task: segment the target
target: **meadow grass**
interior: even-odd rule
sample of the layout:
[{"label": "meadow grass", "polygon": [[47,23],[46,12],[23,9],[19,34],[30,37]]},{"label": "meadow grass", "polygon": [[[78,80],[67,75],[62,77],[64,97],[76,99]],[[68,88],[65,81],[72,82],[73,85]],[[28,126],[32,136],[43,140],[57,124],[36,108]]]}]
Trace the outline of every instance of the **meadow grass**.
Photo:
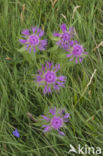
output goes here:
[{"label": "meadow grass", "polygon": [[[57,0],[53,6],[53,0],[0,0],[0,156],[68,156],[69,146],[71,143],[75,148],[79,143],[82,146],[89,145],[87,146],[99,147],[103,148],[103,50],[102,46],[98,47],[103,39],[103,0]],[[46,32],[46,37],[49,38],[48,33],[59,29],[60,23],[65,23],[69,26],[74,26],[76,30],[79,40],[85,47],[88,52],[88,56],[84,60],[82,64],[77,64],[73,66],[69,63],[61,59],[61,63],[62,67],[61,72],[68,77],[68,80],[65,88],[61,89],[58,94],[54,93],[50,96],[43,96],[42,91],[35,87],[32,75],[36,73],[35,62],[32,67],[24,59],[17,49],[21,47],[19,41],[21,30],[25,28],[30,28],[36,25],[41,26]],[[34,125],[34,122],[27,116],[27,112],[32,113],[35,118],[44,113],[44,110],[49,106],[54,106],[63,108],[65,107],[71,115],[70,121],[67,125],[65,132],[66,136],[63,137],[54,132],[49,135],[44,135],[41,128]],[[36,65],[40,67],[41,62],[45,60],[49,60],[48,56],[44,50],[44,57],[38,58]],[[15,138],[12,134],[12,132],[16,127],[20,133],[21,138]],[[55,54],[50,55],[52,61],[59,62]],[[76,6],[81,6],[76,9],[73,16],[73,11]],[[50,38],[47,44],[51,45]],[[72,152],[69,156],[73,156]]]}]

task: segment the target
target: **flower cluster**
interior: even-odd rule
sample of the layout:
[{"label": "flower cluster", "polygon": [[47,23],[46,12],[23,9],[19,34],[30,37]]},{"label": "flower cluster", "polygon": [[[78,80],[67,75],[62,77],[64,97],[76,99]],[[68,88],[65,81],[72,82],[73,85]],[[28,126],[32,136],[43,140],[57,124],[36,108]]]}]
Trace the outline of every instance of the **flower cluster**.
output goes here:
[{"label": "flower cluster", "polygon": [[[72,27],[68,29],[67,28],[65,24],[60,25],[61,31],[60,33],[55,32],[53,35],[56,39],[56,45],[59,45],[55,47],[63,48],[66,54],[66,57],[70,59],[70,61],[75,60],[75,62],[76,64],[80,62],[81,63],[83,59],[87,54],[82,45],[76,40],[75,39],[75,32],[73,27]],[[53,63],[51,62],[46,62],[44,66],[43,64],[40,70],[39,69],[36,75],[36,83],[43,88],[43,93],[46,94],[50,94],[54,91],[58,91],[63,87],[65,87],[65,83],[67,79],[66,76],[60,74],[59,72],[60,68],[60,64],[53,65]],[[47,115],[48,116],[42,115],[42,120],[44,123],[42,127],[43,128],[44,128],[43,132],[45,133],[49,131],[54,130],[58,131],[59,134],[64,136],[65,135],[63,131],[62,130],[63,127],[65,127],[65,123],[69,121],[70,115],[69,113],[66,113],[64,109],[57,111],[56,107],[51,109],[50,109]],[[44,31],[40,28],[36,27],[32,27],[32,29],[31,31],[27,29],[23,30],[22,33],[22,39],[19,40],[21,44],[23,44],[26,50],[30,52],[33,51],[34,51],[34,53],[39,50],[41,51],[45,50],[47,44],[47,40],[45,39],[43,40],[42,38],[44,34]],[[21,136],[16,128],[13,132],[13,135],[17,137],[18,138]]]},{"label": "flower cluster", "polygon": [[44,128],[43,132],[45,133],[54,129],[55,130],[57,130],[60,135],[65,135],[64,132],[61,131],[61,128],[65,126],[65,123],[69,121],[70,115],[69,113],[65,113],[65,110],[61,110],[57,111],[56,108],[57,107],[50,109],[49,112],[48,116],[42,115],[43,120],[47,121],[46,122],[46,124],[42,126]]},{"label": "flower cluster", "polygon": [[55,64],[57,65],[53,66],[53,63],[49,62],[48,61],[44,67],[42,64],[42,69],[38,71],[38,73],[36,77],[36,80],[38,84],[44,86],[44,90],[43,92],[44,94],[49,93],[47,94],[52,93],[52,91],[53,89],[57,91],[60,90],[61,87],[65,87],[64,86],[66,80],[66,77],[62,75],[59,76],[57,75],[59,70],[60,70],[60,64]]},{"label": "flower cluster", "polygon": [[[70,58],[69,60],[72,61],[74,58],[76,65],[79,61],[81,63],[83,59],[87,54],[87,51],[86,53],[83,47],[78,41],[74,39],[75,35],[75,32],[73,27],[71,27],[68,29],[67,30],[66,24],[63,24],[59,27],[61,28],[61,32],[60,33],[56,32],[53,33],[54,36],[58,38],[58,41],[56,43],[59,47],[64,49],[65,51],[69,53],[69,54],[66,55],[67,58],[71,57]],[[47,40],[42,40],[41,37],[43,37],[44,33],[44,31],[40,28],[36,27],[32,27],[32,31],[31,32],[27,29],[26,29],[22,31],[23,39],[21,39],[19,40],[21,44],[23,44],[26,50],[29,50],[29,52],[34,51],[34,53],[39,49],[40,51],[45,50],[45,48],[47,44]]]},{"label": "flower cluster", "polygon": [[45,50],[45,48],[47,44],[47,40],[41,40],[41,38],[44,34],[44,31],[41,29],[37,27],[33,27],[32,30],[31,34],[30,31],[27,29],[23,30],[22,32],[23,36],[22,37],[24,38],[19,40],[22,45],[23,43],[27,51],[28,50],[28,48],[30,53],[33,49],[34,53],[35,53],[37,49],[42,50],[40,51]]},{"label": "flower cluster", "polygon": [[56,37],[58,37],[58,40],[56,44],[61,48],[62,48],[66,51],[70,53],[65,56],[68,58],[70,57],[70,61],[72,61],[74,58],[75,60],[76,65],[79,61],[81,63],[83,59],[85,56],[86,54],[87,56],[87,51],[86,53],[82,45],[76,40],[74,40],[75,33],[74,32],[74,28],[69,28],[69,29],[68,31],[65,24],[62,24],[61,27],[62,33],[59,33],[55,32],[54,35]]},{"label": "flower cluster", "polygon": [[62,24],[61,27],[62,33],[57,33],[56,31],[53,35],[56,37],[58,37],[58,41],[55,43],[61,48],[65,48],[63,49],[68,50],[70,46],[72,43],[73,42],[71,42],[74,36],[74,28],[69,28],[69,29],[68,31],[65,24]]}]

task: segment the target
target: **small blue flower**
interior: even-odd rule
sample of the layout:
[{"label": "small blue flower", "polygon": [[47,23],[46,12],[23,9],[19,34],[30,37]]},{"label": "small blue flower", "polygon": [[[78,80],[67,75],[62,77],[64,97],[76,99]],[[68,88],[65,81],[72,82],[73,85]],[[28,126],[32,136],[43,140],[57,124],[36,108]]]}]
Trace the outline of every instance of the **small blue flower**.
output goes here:
[{"label": "small blue flower", "polygon": [[17,137],[18,139],[20,136],[20,135],[17,129],[17,128],[13,131],[13,135]]}]

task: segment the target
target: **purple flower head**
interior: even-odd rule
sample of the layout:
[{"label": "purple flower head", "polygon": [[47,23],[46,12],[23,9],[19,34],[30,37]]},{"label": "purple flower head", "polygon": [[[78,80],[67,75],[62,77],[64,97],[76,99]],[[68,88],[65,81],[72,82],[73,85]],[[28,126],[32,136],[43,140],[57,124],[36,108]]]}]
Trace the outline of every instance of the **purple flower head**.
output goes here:
[{"label": "purple flower head", "polygon": [[55,64],[57,65],[53,66],[53,63],[49,62],[48,61],[44,67],[42,64],[42,69],[38,71],[38,73],[36,77],[36,80],[38,84],[44,87],[44,89],[43,93],[46,94],[52,93],[53,90],[57,91],[60,90],[61,87],[65,87],[64,86],[66,79],[66,77],[61,75],[60,77],[58,74],[59,69],[60,71],[60,64]]},{"label": "purple flower head", "polygon": [[[62,110],[58,112],[56,109],[56,107],[51,109],[50,108],[48,115],[50,117],[46,117],[45,115],[45,119],[43,114],[42,116],[44,121],[45,120],[47,124],[46,126],[46,124],[42,126],[44,129],[44,130],[42,131],[47,132],[54,129],[55,130],[57,130],[60,135],[65,135],[61,130],[62,126],[63,128],[65,124],[70,117],[69,113],[64,113],[66,114],[62,113]],[[48,119],[50,120],[47,120]]]},{"label": "purple flower head", "polygon": [[56,111],[56,107],[54,108],[49,110],[49,112],[53,115],[55,115]]},{"label": "purple flower head", "polygon": [[30,53],[31,51],[32,50],[33,50],[35,54],[36,50],[37,49],[38,49],[42,51],[43,49],[44,51],[47,44],[47,40],[41,40],[41,38],[44,34],[44,31],[41,29],[37,27],[33,27],[31,32],[27,29],[23,30],[22,32],[23,36],[22,37],[24,38],[19,40],[21,44],[25,44],[24,45],[27,51],[28,49]]},{"label": "purple flower head", "polygon": [[51,125],[54,129],[58,130],[59,129],[63,126],[63,119],[59,117],[54,116],[51,121]]},{"label": "purple flower head", "polygon": [[78,43],[75,44],[75,42],[72,48],[71,46],[70,53],[66,56],[71,59],[70,60],[71,62],[74,58],[75,60],[76,65],[77,64],[79,60],[80,64],[85,56],[86,54],[87,56],[87,52],[85,52],[83,46]]},{"label": "purple flower head", "polygon": [[16,128],[13,132],[13,135],[17,137],[18,139],[20,136],[20,135],[17,129]]},{"label": "purple flower head", "polygon": [[69,44],[72,39],[74,36],[74,28],[69,28],[69,30],[67,30],[67,28],[65,24],[62,24],[60,27],[62,31],[62,33],[56,33],[56,31],[53,35],[56,37],[58,37],[58,41],[56,43],[60,48],[64,48],[65,50],[69,49],[70,45],[71,44]]}]

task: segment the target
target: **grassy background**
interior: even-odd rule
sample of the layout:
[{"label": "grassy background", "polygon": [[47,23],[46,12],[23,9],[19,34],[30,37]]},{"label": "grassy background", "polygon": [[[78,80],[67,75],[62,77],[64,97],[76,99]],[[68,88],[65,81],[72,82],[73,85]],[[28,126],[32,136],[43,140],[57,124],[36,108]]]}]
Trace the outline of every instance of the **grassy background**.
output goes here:
[{"label": "grassy background", "polygon": [[[59,0],[53,5],[50,0],[0,0],[0,156],[64,156],[68,156],[69,146],[71,144],[76,147],[80,144],[83,146],[87,145],[97,147],[103,147],[103,56],[103,48],[101,46],[95,50],[94,49],[103,39],[103,0]],[[36,68],[34,63],[32,70],[30,66],[17,51],[21,46],[18,40],[20,37],[21,30],[25,28],[30,28],[36,25],[41,26],[46,32],[51,31],[58,30],[61,23],[65,23],[69,26],[70,25],[74,26],[78,35],[79,41],[84,44],[89,54],[82,64],[71,66],[62,63],[62,73],[69,77],[65,88],[61,90],[58,94],[53,93],[52,97],[43,96],[41,91],[36,88],[31,79],[31,75],[35,74]],[[62,137],[57,134],[53,133],[50,135],[44,135],[39,127],[34,126],[34,123],[28,117],[26,112],[31,112],[34,116],[38,116],[44,112],[44,109],[50,105],[63,108],[65,107],[71,114],[71,119],[69,124],[67,124],[67,129],[65,130],[66,136]],[[16,127],[19,130],[21,137],[18,139],[13,136],[12,132]],[[73,9],[78,5],[80,6],[74,14],[74,18],[72,18],[73,14]],[[97,71],[91,82],[90,80],[95,68]],[[56,56],[55,54],[51,60],[56,60]],[[51,41],[49,41],[49,45],[51,45]],[[48,37],[48,32],[45,37]],[[39,65],[41,62],[38,62],[38,67]],[[23,13],[23,7],[25,8]]]}]

